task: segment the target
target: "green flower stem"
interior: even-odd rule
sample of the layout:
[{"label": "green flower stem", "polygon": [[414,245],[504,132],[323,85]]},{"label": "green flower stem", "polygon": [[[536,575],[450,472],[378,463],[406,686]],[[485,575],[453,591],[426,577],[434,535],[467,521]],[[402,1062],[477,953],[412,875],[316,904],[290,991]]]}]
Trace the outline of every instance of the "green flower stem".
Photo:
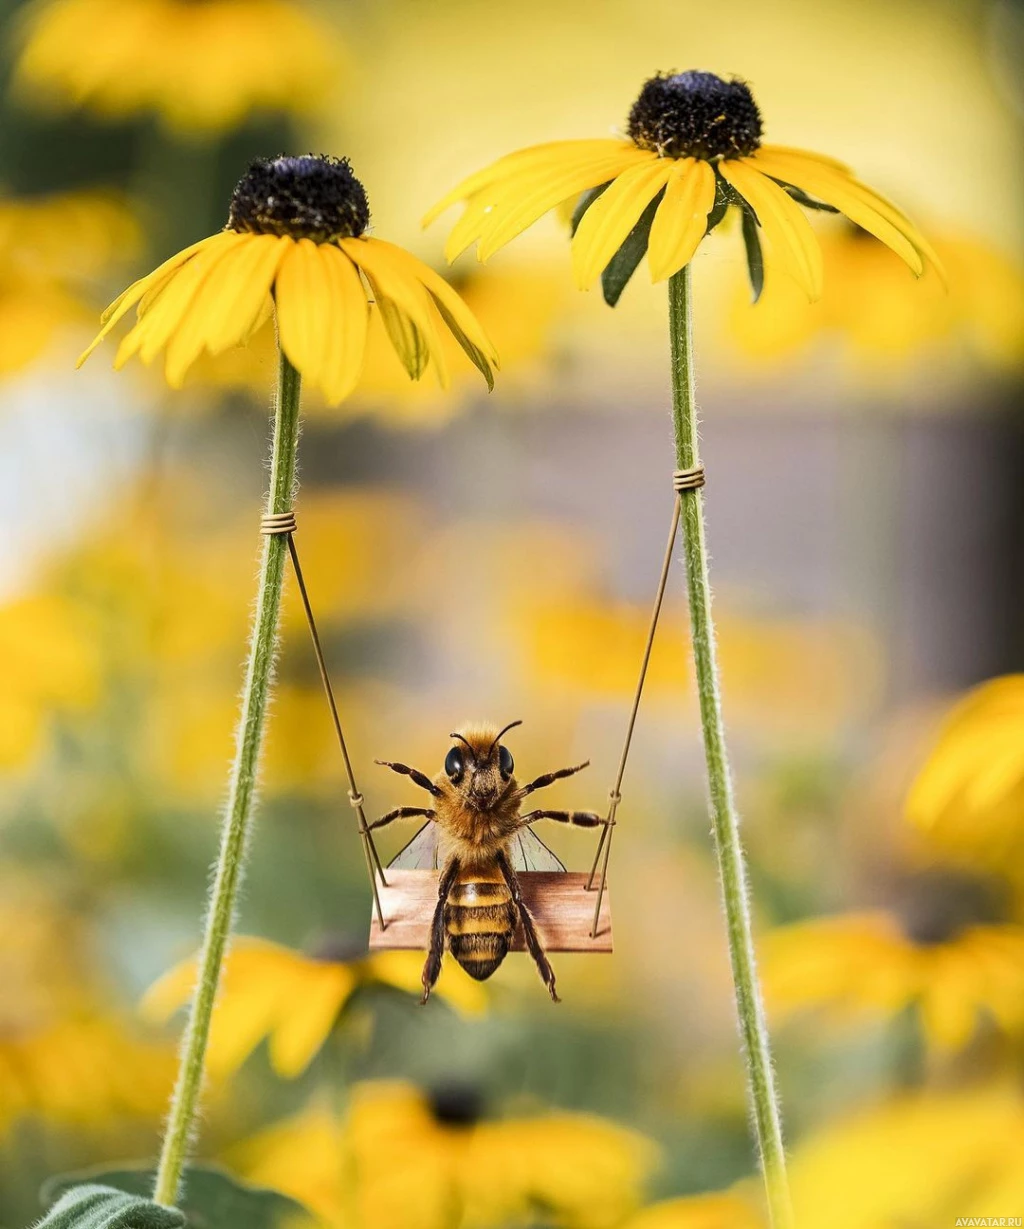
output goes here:
[{"label": "green flower stem", "polygon": [[[791,1229],[793,1223],[779,1111],[767,1031],[758,984],[748,904],[745,865],[728,762],[721,706],[701,490],[682,493],[682,522],[695,669],[706,762],[707,779],[738,1016],[741,1029],[756,1133],[773,1229]],[[689,469],[699,464],[698,426],[694,386],[690,270],[688,265],[669,280],[669,303],[674,421],[677,469]]]},{"label": "green flower stem", "polygon": [[[284,571],[288,551],[286,534],[264,536],[258,594],[233,762],[230,770],[228,799],[199,963],[197,983],[185,1033],[179,1070],[160,1158],[154,1194],[157,1203],[174,1205],[192,1140],[192,1130],[203,1079],[204,1065],[217,989],[231,931],[253,809],[262,740],[274,663]],[[282,513],[291,508],[296,471],[296,457],[299,432],[300,376],[282,352],[272,447],[267,513]]]}]

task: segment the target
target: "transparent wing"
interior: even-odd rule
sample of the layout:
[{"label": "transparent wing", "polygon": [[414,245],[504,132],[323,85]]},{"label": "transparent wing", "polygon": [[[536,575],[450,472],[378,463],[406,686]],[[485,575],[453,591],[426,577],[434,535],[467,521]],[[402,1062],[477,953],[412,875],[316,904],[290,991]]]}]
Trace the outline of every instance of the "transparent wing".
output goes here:
[{"label": "transparent wing", "polygon": [[435,821],[429,819],[417,832],[402,850],[390,861],[389,867],[399,869],[438,869],[438,829]]},{"label": "transparent wing", "polygon": [[563,872],[567,869],[560,860],[528,826],[519,830],[513,837],[508,848],[513,866],[516,871],[548,871]]}]

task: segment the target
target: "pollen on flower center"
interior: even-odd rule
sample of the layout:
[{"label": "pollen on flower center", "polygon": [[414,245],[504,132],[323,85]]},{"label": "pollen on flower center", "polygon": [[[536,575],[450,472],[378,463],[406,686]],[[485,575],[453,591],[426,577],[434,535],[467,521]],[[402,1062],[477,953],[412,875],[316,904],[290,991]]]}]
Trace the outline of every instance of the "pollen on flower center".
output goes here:
[{"label": "pollen on flower center", "polygon": [[247,169],[232,194],[227,228],[236,231],[289,236],[294,239],[307,238],[322,243],[345,237],[358,237],[367,229],[370,216],[367,196],[362,184],[353,174],[348,160],[310,154],[256,160]]},{"label": "pollen on flower center", "polygon": [[693,157],[708,160],[720,157],[735,158],[751,155],[759,147],[762,133],[761,115],[748,86],[738,79],[727,81],[712,73],[689,71],[676,74],[659,74],[646,81],[631,109],[628,121],[628,135],[638,147],[671,158]]}]

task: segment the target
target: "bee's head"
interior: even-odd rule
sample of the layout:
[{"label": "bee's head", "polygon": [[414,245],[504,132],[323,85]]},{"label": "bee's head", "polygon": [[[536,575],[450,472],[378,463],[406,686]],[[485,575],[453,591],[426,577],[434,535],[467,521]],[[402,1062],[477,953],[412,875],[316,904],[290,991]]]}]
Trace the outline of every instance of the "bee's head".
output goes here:
[{"label": "bee's head", "polygon": [[500,730],[493,726],[468,727],[461,733],[451,733],[453,744],[445,759],[444,770],[452,786],[469,805],[479,810],[485,810],[493,806],[508,790],[513,782],[514,762],[511,753],[500,741],[504,734],[522,723],[518,720],[510,723]]}]

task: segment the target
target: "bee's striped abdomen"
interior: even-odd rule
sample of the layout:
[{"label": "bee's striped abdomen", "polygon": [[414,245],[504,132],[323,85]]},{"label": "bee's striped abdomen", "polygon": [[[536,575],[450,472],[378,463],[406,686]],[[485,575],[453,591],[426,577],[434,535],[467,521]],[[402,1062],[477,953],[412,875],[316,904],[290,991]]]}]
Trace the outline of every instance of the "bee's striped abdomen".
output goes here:
[{"label": "bee's striped abdomen", "polygon": [[518,918],[517,910],[509,890],[498,869],[465,868],[459,875],[449,894],[444,907],[444,923],[449,949],[458,963],[476,980],[485,980],[496,970],[508,952]]}]

